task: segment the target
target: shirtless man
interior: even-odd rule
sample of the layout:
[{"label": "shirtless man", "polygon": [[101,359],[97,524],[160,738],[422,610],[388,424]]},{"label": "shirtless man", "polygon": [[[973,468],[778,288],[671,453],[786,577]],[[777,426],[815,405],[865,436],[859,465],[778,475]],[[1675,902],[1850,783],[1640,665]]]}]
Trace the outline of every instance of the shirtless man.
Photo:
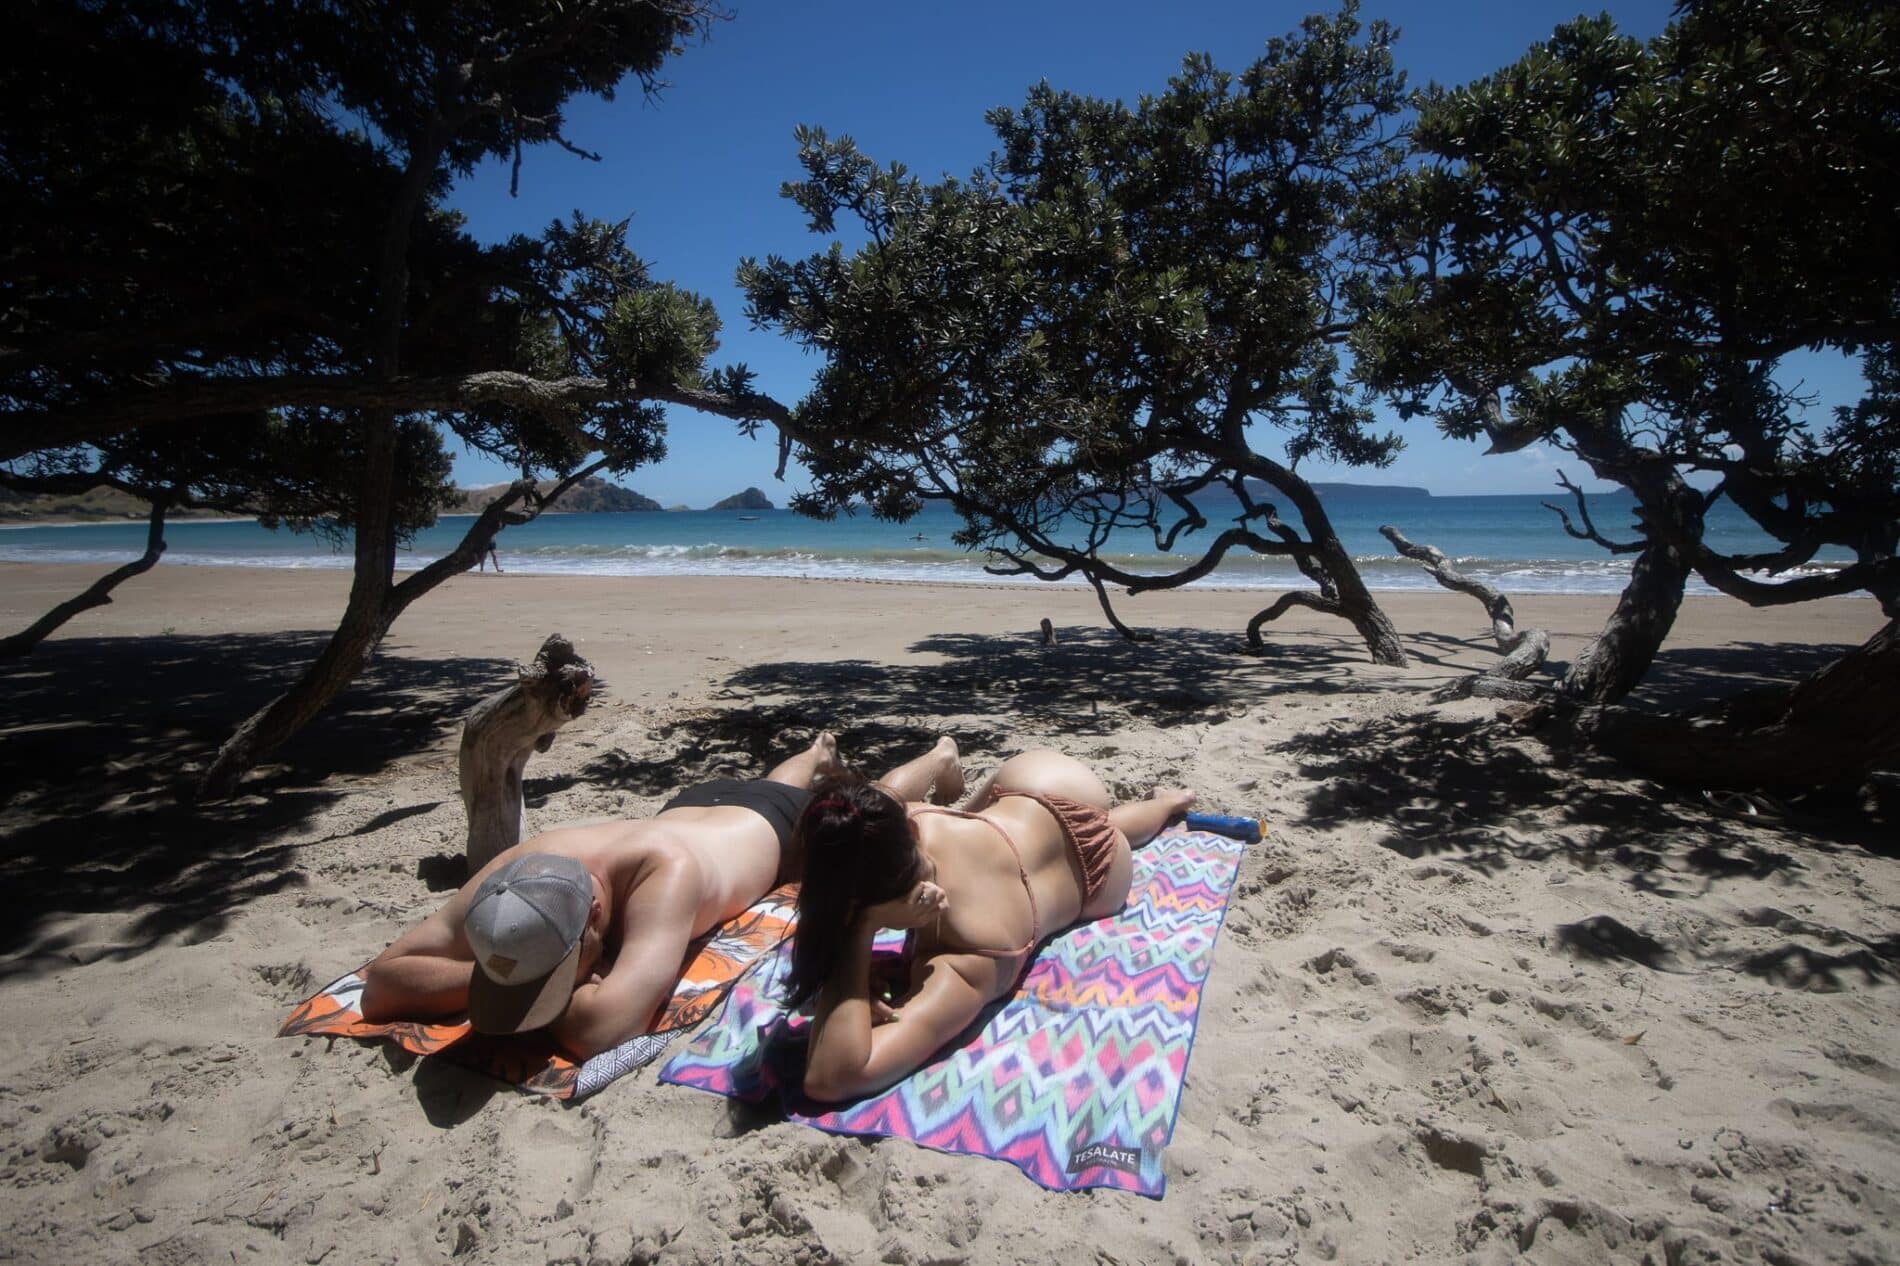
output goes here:
[{"label": "shirtless man", "polygon": [[[544,1027],[562,1047],[582,1060],[644,1032],[674,989],[690,940],[742,912],[774,887],[799,876],[803,867],[786,848],[815,778],[838,769],[835,737],[827,733],[758,780],[721,779],[684,790],[651,818],[558,829],[509,848],[484,867],[441,909],[401,936],[368,966],[360,1006],[367,1021],[446,1018],[466,1012],[477,1031],[513,1034]],[[882,780],[909,800],[925,800],[933,788],[952,798],[963,790],[956,745],[948,738]]]}]

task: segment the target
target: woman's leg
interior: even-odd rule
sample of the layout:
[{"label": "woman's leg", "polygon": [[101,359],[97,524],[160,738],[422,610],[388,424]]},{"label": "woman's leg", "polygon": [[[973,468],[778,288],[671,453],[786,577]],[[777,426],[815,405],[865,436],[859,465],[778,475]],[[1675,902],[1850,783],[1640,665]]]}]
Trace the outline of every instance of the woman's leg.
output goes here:
[{"label": "woman's leg", "polygon": [[1194,792],[1183,789],[1157,789],[1149,798],[1122,804],[1110,810],[1108,816],[1111,823],[1126,835],[1132,848],[1140,848],[1151,840],[1170,820],[1187,812],[1196,799]]},{"label": "woman's leg", "polygon": [[839,766],[835,735],[828,731],[819,733],[809,748],[783,761],[768,772],[765,779],[801,789],[809,788],[819,775],[836,770]]},{"label": "woman's leg", "polygon": [[929,801],[934,793],[940,802],[953,801],[964,792],[964,784],[958,747],[954,740],[947,736],[939,739],[930,751],[895,768],[875,781],[906,803],[919,803]]}]

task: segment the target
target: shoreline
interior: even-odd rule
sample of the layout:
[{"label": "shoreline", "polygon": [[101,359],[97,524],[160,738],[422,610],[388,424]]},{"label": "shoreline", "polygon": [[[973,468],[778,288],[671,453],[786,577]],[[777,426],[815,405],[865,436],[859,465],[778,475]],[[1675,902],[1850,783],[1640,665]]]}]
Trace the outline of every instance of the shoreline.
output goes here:
[{"label": "shoreline", "polygon": [[[1094,596],[1086,581],[1076,577],[1046,583],[1030,577],[1015,580],[831,574],[771,571],[751,572],[734,569],[698,571],[663,570],[648,571],[534,570],[518,561],[501,574],[524,580],[575,582],[689,581],[763,583],[829,583],[916,586],[947,590],[1076,592]],[[167,573],[184,569],[217,573],[349,575],[354,562],[346,553],[329,556],[297,556],[304,561],[267,565],[245,562],[197,562],[170,558]],[[1259,584],[1215,581],[1148,591],[1139,597],[1173,594],[1203,597],[1215,594],[1256,595],[1315,589],[1295,572],[1280,580]],[[1482,574],[1478,577],[1500,589],[1514,602],[1564,598],[1615,601],[1623,587],[1588,589],[1512,588],[1508,580]],[[123,565],[130,557],[74,562],[0,558],[0,569],[69,568],[82,587],[100,574],[98,569]],[[1413,597],[1455,596],[1418,567],[1416,582],[1398,587],[1379,583],[1380,577],[1362,575],[1368,590],[1384,601]],[[1684,602],[1710,600],[1735,603],[1745,609],[1759,611],[1777,608],[1749,608],[1692,578]],[[1841,602],[1873,601],[1868,595],[1845,595],[1812,600],[1792,607]],[[1382,558],[1355,561],[1363,568],[1373,563],[1403,569],[1407,560]],[[394,573],[398,577],[414,574],[434,559],[407,566],[398,563]],[[1111,594],[1119,605],[1131,599],[1110,585]]]},{"label": "shoreline", "polygon": [[[814,575],[549,573],[511,570],[504,572],[460,572],[419,600],[412,613],[452,590],[466,594],[470,584],[548,587],[563,598],[568,588],[644,586],[657,588],[821,586],[898,588],[951,595],[971,592],[1012,596],[1025,601],[1038,595],[1088,611],[1106,629],[1094,591],[1083,584],[1024,581],[982,581]],[[1871,595],[1846,595],[1779,607],[1754,607],[1724,594],[1685,594],[1677,625],[1698,629],[1698,644],[1715,630],[1701,628],[1705,618],[1732,616],[1739,637],[1753,624],[1795,635],[1809,628],[1825,637],[1838,629],[1866,628],[1862,640],[1885,622]],[[161,567],[127,582],[114,592],[112,606],[76,617],[80,623],[147,594],[162,605],[171,593],[194,594],[234,586],[276,585],[313,598],[320,591],[348,592],[350,568],[222,565]],[[0,596],[0,618],[39,615],[26,595],[40,591],[56,602],[69,596],[60,586],[83,587],[99,577],[98,564],[0,561],[0,573],[19,580]],[[1192,606],[1219,612],[1258,605],[1258,595],[1284,593],[1290,585],[1183,587],[1130,596],[1110,590],[1118,612],[1150,606],[1171,617],[1185,616]],[[1476,599],[1436,586],[1430,588],[1374,590],[1383,606],[1459,611],[1463,622],[1489,630]],[[1566,623],[1598,608],[1605,618],[1619,596],[1616,592],[1527,592],[1507,594],[1516,606],[1561,609]],[[1317,624],[1350,630],[1340,619],[1296,608],[1269,629]],[[397,567],[398,578],[419,570]],[[1803,612],[1825,616],[1811,622]],[[1536,623],[1519,617],[1520,626]]]}]

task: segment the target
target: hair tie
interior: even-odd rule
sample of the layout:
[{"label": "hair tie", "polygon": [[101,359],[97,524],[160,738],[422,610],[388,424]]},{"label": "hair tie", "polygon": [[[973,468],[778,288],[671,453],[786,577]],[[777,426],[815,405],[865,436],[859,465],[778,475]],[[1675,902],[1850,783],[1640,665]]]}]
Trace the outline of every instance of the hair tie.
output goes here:
[{"label": "hair tie", "polygon": [[814,807],[821,812],[836,814],[854,822],[858,817],[860,812],[857,806],[844,796],[834,793],[818,799]]}]

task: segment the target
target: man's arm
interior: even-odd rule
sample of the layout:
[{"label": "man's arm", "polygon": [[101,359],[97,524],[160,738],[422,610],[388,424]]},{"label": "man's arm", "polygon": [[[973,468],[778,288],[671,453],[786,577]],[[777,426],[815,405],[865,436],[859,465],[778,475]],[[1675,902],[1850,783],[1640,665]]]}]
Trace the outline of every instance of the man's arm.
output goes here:
[{"label": "man's arm", "polygon": [[375,1024],[401,1020],[430,1020],[456,1016],[466,1010],[474,966],[473,954],[462,933],[458,901],[453,901],[398,938],[366,968],[360,1007],[364,1019]]},{"label": "man's arm", "polygon": [[612,965],[604,977],[577,986],[566,1010],[549,1027],[550,1034],[570,1053],[584,1060],[649,1030],[654,1017],[677,985],[704,888],[697,861],[687,854],[658,857],[648,873],[640,877],[619,912],[619,938]]}]

